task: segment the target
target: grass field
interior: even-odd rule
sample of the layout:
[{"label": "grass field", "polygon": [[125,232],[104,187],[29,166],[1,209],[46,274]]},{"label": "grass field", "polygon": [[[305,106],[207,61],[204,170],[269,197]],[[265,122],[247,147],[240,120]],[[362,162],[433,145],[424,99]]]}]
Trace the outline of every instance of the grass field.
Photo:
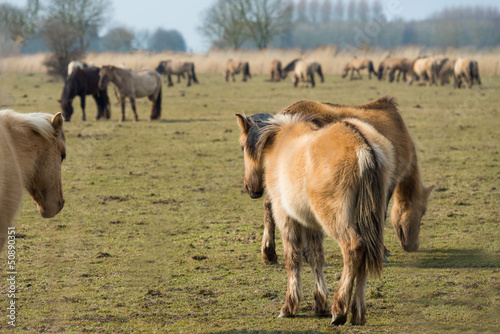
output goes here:
[{"label": "grass field", "polygon": [[[186,89],[184,84],[168,88],[164,84],[162,121],[147,122],[149,104],[144,100],[138,100],[139,122],[119,122],[119,108],[112,93],[113,108],[111,121],[93,121],[95,103],[87,99],[87,122],[82,122],[78,99],[74,102],[75,115],[65,126],[68,149],[63,168],[63,181],[66,204],[59,216],[49,220],[42,219],[27,195],[16,220],[17,258],[16,330],[20,332],[269,333],[495,333],[500,325],[500,260],[499,247],[500,167],[500,77],[484,77],[482,88],[456,90],[451,87],[412,87],[373,80],[344,81],[337,75],[329,75],[313,89],[293,89],[289,80],[279,83],[264,82],[268,76],[256,75],[248,82],[225,83],[221,75],[199,74],[200,84]],[[385,243],[394,256],[384,269],[381,279],[370,278],[367,290],[367,325],[360,327],[347,325],[337,328],[329,326],[330,319],[313,317],[312,276],[308,267],[303,269],[303,298],[298,316],[292,319],[277,319],[286,292],[286,274],[280,240],[277,246],[281,264],[266,266],[260,261],[263,209],[261,200],[251,200],[243,190],[243,159],[238,143],[239,134],[234,113],[275,113],[301,98],[345,104],[361,104],[387,93],[397,97],[403,117],[415,140],[425,185],[437,185],[422,223],[419,252],[407,254],[401,250],[388,220],[385,231]],[[0,108],[10,108],[22,112],[57,112],[63,83],[40,73],[5,73],[0,75]],[[330,302],[340,276],[342,259],[334,240],[326,239],[326,275],[330,293]],[[7,330],[7,275],[3,269],[0,287],[0,329]],[[0,259],[2,266],[7,260],[5,248]],[[129,105],[127,119],[132,119]]]}]

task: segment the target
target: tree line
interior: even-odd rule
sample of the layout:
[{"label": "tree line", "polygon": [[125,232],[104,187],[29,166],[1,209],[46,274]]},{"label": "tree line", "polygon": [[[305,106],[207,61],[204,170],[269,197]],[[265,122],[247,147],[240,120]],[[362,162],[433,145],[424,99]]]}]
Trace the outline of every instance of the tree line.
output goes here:
[{"label": "tree line", "polygon": [[[198,30],[210,41],[212,47],[225,48],[263,48],[267,47],[311,49],[330,44],[339,45],[344,48],[356,48],[373,47],[390,48],[407,45],[419,45],[431,47],[467,47],[472,46],[480,48],[496,46],[500,44],[500,11],[495,7],[465,6],[445,9],[432,15],[425,20],[405,22],[397,16],[397,11],[382,7],[381,1],[377,0],[370,3],[366,0],[301,0],[297,2],[281,0],[219,0],[202,14],[202,23]],[[255,27],[259,27],[267,33],[264,40],[261,33],[255,33]]]}]

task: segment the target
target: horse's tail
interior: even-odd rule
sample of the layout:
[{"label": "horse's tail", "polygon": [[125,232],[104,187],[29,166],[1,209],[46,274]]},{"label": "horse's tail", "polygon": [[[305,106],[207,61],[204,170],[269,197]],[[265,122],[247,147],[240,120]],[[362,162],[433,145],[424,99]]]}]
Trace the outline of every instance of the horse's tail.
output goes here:
[{"label": "horse's tail", "polygon": [[243,73],[245,77],[247,77],[251,78],[250,70],[249,67],[249,63],[247,62],[244,63]]},{"label": "horse's tail", "polygon": [[158,93],[156,99],[153,103],[153,106],[150,118],[151,120],[155,120],[160,119],[161,113],[162,93],[162,89],[161,80]]},{"label": "horse's tail", "polygon": [[191,72],[192,78],[195,83],[199,83],[196,77],[195,72],[195,67],[194,62],[191,67]]},{"label": "horse's tail", "polygon": [[366,250],[363,264],[368,272],[380,276],[384,261],[384,253],[383,232],[385,217],[388,180],[386,179],[385,168],[387,168],[388,160],[378,145],[373,145],[368,144],[357,153],[360,167],[359,191],[355,211],[355,224],[361,237],[364,241],[366,246]]},{"label": "horse's tail", "polygon": [[373,65],[373,63],[374,62],[370,61],[369,60],[368,67],[369,72],[373,73],[374,75],[378,77],[378,74]]},{"label": "horse's tail", "polygon": [[383,76],[384,69],[384,65],[385,66],[383,61],[382,61],[379,66],[378,72],[377,76],[379,80],[381,80]]},{"label": "horse's tail", "polygon": [[324,77],[322,72],[322,68],[321,65],[318,65],[316,70],[321,79],[321,82],[324,83]]}]

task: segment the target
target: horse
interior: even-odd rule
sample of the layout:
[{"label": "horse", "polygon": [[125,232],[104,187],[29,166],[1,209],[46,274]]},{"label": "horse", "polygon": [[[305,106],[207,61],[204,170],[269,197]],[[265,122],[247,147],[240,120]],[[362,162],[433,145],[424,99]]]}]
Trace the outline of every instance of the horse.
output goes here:
[{"label": "horse", "polygon": [[[289,72],[293,72],[292,79],[294,87],[297,87],[299,81],[301,81],[301,87],[307,86],[308,78],[311,83],[311,87],[315,87],[314,73],[307,62],[299,58],[293,60],[288,64],[287,64],[283,70],[283,73],[288,74]],[[323,78],[322,74],[320,78]]]},{"label": "horse", "polygon": [[466,58],[458,58],[455,63],[454,70],[455,81],[454,88],[461,88],[462,84],[462,79],[466,79],[465,80],[468,85],[470,89],[476,79],[477,84],[481,86],[481,82],[479,74],[479,70],[477,61]]},{"label": "horse", "polygon": [[423,58],[416,59],[413,65],[412,72],[410,79],[407,84],[410,86],[415,79],[419,78],[419,85],[425,85],[425,81],[426,79],[430,81],[430,86],[437,84],[436,80],[437,72],[437,65],[436,61],[432,58],[425,57]]},{"label": "horse", "polygon": [[368,123],[355,119],[347,119],[321,127],[323,120],[312,114],[300,114],[271,116],[258,131],[253,131],[247,117],[237,114],[237,119],[241,134],[247,139],[239,143],[244,147],[245,188],[252,199],[262,196],[264,189],[264,182],[272,204],[273,215],[281,232],[284,248],[288,282],[285,301],[279,317],[291,317],[297,314],[301,297],[301,280],[300,273],[303,255],[310,265],[314,276],[314,313],[319,316],[328,315],[328,292],[323,271],[324,261],[323,238],[324,233],[335,239],[341,248],[344,262],[342,276],[334,296],[332,308],[332,324],[341,325],[346,322],[350,304],[352,314],[351,321],[353,325],[364,325],[366,312],[365,291],[368,274],[381,275],[384,258],[383,231],[386,200],[395,166],[394,146]]},{"label": "horse", "polygon": [[443,86],[446,84],[450,83],[449,77],[453,75],[454,77],[454,71],[456,60],[457,59],[447,59],[447,60],[442,66],[438,76],[440,81],[441,81],[441,86]]},{"label": "horse", "polygon": [[168,80],[168,85],[169,87],[173,86],[173,81],[172,83],[171,75],[177,75],[178,77],[177,83],[180,83],[180,77],[186,73],[188,77],[187,87],[191,86],[191,80],[196,83],[199,83],[196,77],[194,67],[194,63],[192,62],[166,60],[168,61],[161,61],[155,70],[159,73],[167,76]]},{"label": "horse", "polygon": [[[334,123],[350,118],[358,119],[370,124],[394,145],[396,157],[396,167],[394,177],[387,200],[388,205],[391,196],[395,197],[391,215],[391,221],[403,251],[412,252],[418,250],[421,220],[427,209],[428,200],[434,186],[427,187],[423,184],[420,170],[418,164],[415,146],[407,128],[399,113],[397,105],[393,98],[385,96],[378,99],[359,106],[351,106],[302,100],[288,106],[281,110],[280,114],[288,114],[307,113],[323,119],[327,123]],[[262,241],[261,251],[263,262],[267,264],[278,263],[275,245],[275,225],[270,201],[267,197],[264,202],[264,231]],[[249,121],[256,132],[262,126],[262,122],[252,116]],[[240,141],[245,141],[247,137],[243,136]]]},{"label": "horse", "polygon": [[85,63],[83,63],[79,61],[73,60],[68,65],[68,72],[67,76],[69,77],[73,72],[76,68],[84,69],[90,67]]},{"label": "horse", "polygon": [[0,171],[0,248],[1,250],[7,238],[9,228],[12,224],[21,202],[23,186],[36,203],[39,214],[44,218],[52,218],[61,211],[64,205],[61,176],[61,165],[66,155],[65,137],[63,131],[63,118],[60,112],[55,115],[41,113],[23,114],[8,110],[0,110]]},{"label": "horse", "polygon": [[135,122],[139,120],[136,110],[135,98],[148,97],[151,102],[151,107],[150,120],[155,120],[159,119],[161,115],[162,84],[160,74],[153,69],[147,69],[136,72],[126,69],[119,68],[111,65],[107,65],[102,67],[99,73],[99,89],[106,89],[107,85],[112,82],[118,90],[121,104],[122,114],[121,121],[125,121],[125,99],[128,97],[130,101],[134,115]]},{"label": "horse", "polygon": [[86,120],[85,108],[86,102],[86,95],[92,95],[97,105],[97,111],[96,120],[98,120],[102,117],[110,118],[110,103],[106,88],[101,90],[98,86],[99,80],[99,68],[94,67],[81,69],[77,66],[66,80],[62,93],[62,97],[58,101],[61,107],[63,116],[65,121],[70,121],[72,115],[74,111],[72,105],[73,99],[78,95],[80,98],[82,113],[82,121]]},{"label": "horse", "polygon": [[350,80],[353,80],[354,72],[356,71],[359,78],[360,79],[362,79],[362,75],[360,74],[360,70],[367,69],[368,71],[369,78],[371,81],[371,76],[372,72],[376,77],[378,77],[378,73],[376,72],[374,68],[373,63],[370,59],[366,58],[358,58],[356,57],[353,59],[345,65],[341,76],[343,78],[345,78],[348,74],[350,70],[351,72]]},{"label": "horse", "polygon": [[278,82],[282,79],[284,78],[282,68],[282,62],[277,59],[273,59],[270,65],[270,81],[273,82]]},{"label": "horse", "polygon": [[403,74],[403,80],[406,81],[406,77],[407,73],[411,72],[413,67],[413,60],[405,58],[399,57],[388,57],[382,61],[379,65],[378,74],[378,79],[380,80],[384,79],[387,74],[389,82],[393,82],[395,77],[396,72],[398,72],[397,78],[397,82],[399,82],[401,74]]},{"label": "horse", "polygon": [[249,63],[245,61],[234,61],[231,59],[229,59],[226,64],[224,69],[225,81],[228,82],[229,80],[229,75],[233,76],[232,77],[233,83],[235,80],[235,75],[241,73],[242,73],[242,81],[245,82],[247,81],[247,77],[251,78],[250,70],[249,67]]}]

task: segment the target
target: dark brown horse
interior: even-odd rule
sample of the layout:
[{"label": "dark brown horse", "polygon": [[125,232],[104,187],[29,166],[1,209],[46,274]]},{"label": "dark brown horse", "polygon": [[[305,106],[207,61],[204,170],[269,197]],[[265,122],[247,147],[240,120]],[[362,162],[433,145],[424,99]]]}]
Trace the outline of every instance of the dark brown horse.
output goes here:
[{"label": "dark brown horse", "polygon": [[82,112],[82,121],[86,121],[85,106],[85,99],[86,95],[92,95],[97,104],[97,110],[96,121],[102,117],[110,118],[110,104],[106,89],[99,89],[98,85],[99,81],[99,68],[94,67],[84,69],[80,68],[75,68],[70,76],[66,80],[63,90],[61,100],[59,100],[63,115],[65,121],[69,121],[74,111],[72,105],[73,100],[76,96],[80,97]]}]

